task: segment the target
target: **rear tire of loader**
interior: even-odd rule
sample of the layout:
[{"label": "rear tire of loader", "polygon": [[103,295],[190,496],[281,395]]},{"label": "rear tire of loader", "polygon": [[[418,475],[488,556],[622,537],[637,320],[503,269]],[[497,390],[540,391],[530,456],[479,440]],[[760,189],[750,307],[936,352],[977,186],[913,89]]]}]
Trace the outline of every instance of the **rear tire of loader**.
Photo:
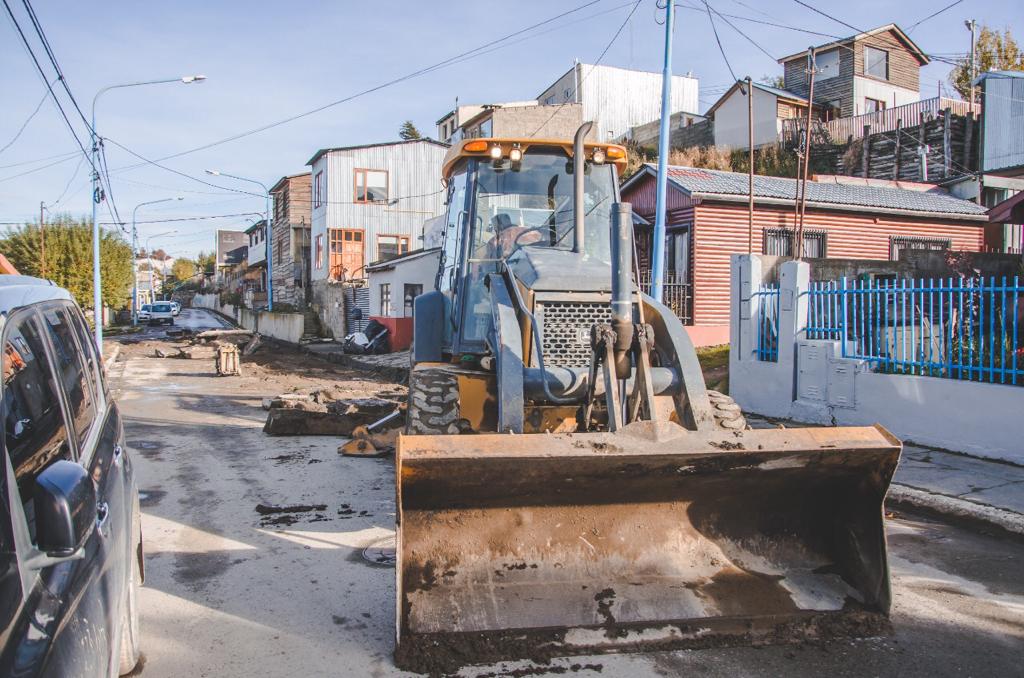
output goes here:
[{"label": "rear tire of loader", "polygon": [[458,424],[460,411],[458,385],[458,377],[444,368],[415,370],[410,371],[406,429],[407,434],[418,435],[444,435],[461,433]]},{"label": "rear tire of loader", "polygon": [[715,421],[717,428],[732,431],[741,431],[747,428],[746,420],[739,405],[729,396],[717,391],[708,390],[707,393],[713,409]]}]

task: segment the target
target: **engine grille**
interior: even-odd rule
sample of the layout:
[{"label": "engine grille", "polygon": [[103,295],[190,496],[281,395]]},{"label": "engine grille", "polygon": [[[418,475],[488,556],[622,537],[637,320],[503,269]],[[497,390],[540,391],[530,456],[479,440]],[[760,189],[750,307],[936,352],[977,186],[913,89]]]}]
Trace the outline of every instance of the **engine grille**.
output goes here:
[{"label": "engine grille", "polygon": [[596,324],[610,322],[611,312],[607,302],[568,302],[546,301],[537,303],[536,315],[540,326],[542,341],[542,353],[545,366],[574,367],[589,367],[591,357],[590,338],[591,327]]}]

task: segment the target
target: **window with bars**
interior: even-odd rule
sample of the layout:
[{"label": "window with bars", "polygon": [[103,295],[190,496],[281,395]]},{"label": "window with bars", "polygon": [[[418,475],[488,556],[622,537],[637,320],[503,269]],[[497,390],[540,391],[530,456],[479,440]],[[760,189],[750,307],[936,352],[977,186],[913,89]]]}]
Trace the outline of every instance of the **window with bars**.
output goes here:
[{"label": "window with bars", "polygon": [[899,261],[901,252],[911,250],[945,251],[951,248],[951,241],[947,239],[938,239],[917,237],[899,236],[892,236],[890,239],[890,259],[893,261]]},{"label": "window with bars", "polygon": [[[794,251],[795,233],[792,229],[764,229],[762,253],[768,255],[791,257]],[[805,230],[803,236],[803,256],[807,258],[825,258],[827,254],[827,234],[823,231],[813,231]]]}]

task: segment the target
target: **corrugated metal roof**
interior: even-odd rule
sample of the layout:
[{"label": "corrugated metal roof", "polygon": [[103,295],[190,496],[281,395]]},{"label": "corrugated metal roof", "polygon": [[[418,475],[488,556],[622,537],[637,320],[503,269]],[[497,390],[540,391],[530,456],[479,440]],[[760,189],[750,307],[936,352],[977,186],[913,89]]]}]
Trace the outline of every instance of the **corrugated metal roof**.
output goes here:
[{"label": "corrugated metal roof", "polygon": [[[986,209],[980,205],[939,192],[926,192],[896,188],[807,181],[807,201],[821,206],[869,208],[956,216],[985,217]],[[692,196],[710,199],[736,196],[745,198],[748,194],[748,174],[678,166],[669,166],[668,173],[670,182]],[[754,197],[794,201],[796,195],[797,179],[754,175]],[[655,166],[647,164],[644,170],[656,176]]]},{"label": "corrugated metal roof", "polygon": [[765,91],[780,97],[790,99],[801,102],[806,103],[807,99],[790,91],[783,89],[770,86],[762,83],[752,82],[752,86],[763,91]]}]

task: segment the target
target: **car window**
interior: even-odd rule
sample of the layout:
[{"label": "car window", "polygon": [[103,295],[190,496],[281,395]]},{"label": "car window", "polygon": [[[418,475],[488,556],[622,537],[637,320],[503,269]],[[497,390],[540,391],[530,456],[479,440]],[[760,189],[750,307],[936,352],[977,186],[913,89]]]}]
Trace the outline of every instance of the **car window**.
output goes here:
[{"label": "car window", "polygon": [[[103,370],[97,368],[97,353],[94,339],[78,307],[66,307],[67,313],[80,344],[85,361],[89,368],[89,375],[92,380],[98,379],[103,380]],[[94,383],[93,393],[106,392],[105,383],[98,386]]]},{"label": "car window", "polygon": [[49,363],[38,327],[30,316],[9,327],[4,338],[2,404],[4,444],[15,472],[15,477],[33,540],[35,534],[33,496],[35,479],[42,470],[58,459],[72,459],[68,433]]},{"label": "car window", "polygon": [[50,307],[44,310],[43,315],[53,343],[57,370],[64,388],[70,413],[80,445],[85,441],[96,415],[96,406],[91,383],[88,377],[82,354],[78,346],[73,327],[68,316],[67,309]]}]

